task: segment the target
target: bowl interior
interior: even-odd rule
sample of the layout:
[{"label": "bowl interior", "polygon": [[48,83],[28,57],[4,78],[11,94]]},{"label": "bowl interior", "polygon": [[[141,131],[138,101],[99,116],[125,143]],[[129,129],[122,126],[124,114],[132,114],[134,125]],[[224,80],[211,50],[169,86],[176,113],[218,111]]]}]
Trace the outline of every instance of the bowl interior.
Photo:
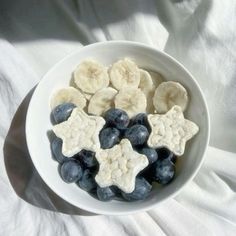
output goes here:
[{"label": "bowl interior", "polygon": [[[100,43],[87,46],[68,56],[53,67],[43,78],[37,87],[34,93],[29,106],[26,123],[26,133],[28,148],[33,162],[39,173],[48,186],[60,196],[72,204],[85,210],[101,214],[126,214],[149,209],[154,205],[159,203],[178,192],[194,175],[200,166],[208,142],[209,134],[209,121],[207,108],[203,96],[199,87],[188,72],[173,59],[165,54],[149,47],[139,44],[127,42],[109,42],[105,43]],[[58,173],[58,163],[51,158],[50,144],[47,133],[52,127],[50,120],[50,111],[49,100],[51,95],[54,90],[62,87],[68,86],[74,69],[80,62],[86,58],[93,58],[108,66],[119,59],[126,57],[132,58],[141,67],[146,69],[160,72],[166,79],[180,82],[188,91],[190,95],[190,102],[187,110],[185,116],[196,123],[200,128],[200,132],[190,141],[187,144],[184,156],[181,157],[178,165],[176,177],[174,181],[165,187],[155,187],[151,194],[146,200],[132,203],[119,201],[103,202],[97,200],[81,189],[74,184],[67,184],[62,181]]]}]

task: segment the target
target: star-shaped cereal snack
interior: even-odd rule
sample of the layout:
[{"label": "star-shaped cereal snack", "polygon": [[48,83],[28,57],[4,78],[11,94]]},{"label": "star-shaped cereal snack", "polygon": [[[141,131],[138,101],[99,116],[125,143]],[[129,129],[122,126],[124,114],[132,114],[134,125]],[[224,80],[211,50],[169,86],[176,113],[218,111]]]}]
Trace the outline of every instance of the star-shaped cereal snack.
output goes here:
[{"label": "star-shaped cereal snack", "polygon": [[130,142],[128,139],[122,139],[121,142],[110,149],[101,150],[97,153],[96,157],[100,165],[98,173],[95,178],[96,181],[100,187],[107,187],[113,185],[118,186],[123,192],[129,193],[133,191],[135,187],[135,181],[136,175],[148,165],[148,160],[146,156],[138,153],[139,152],[134,151]]},{"label": "star-shaped cereal snack", "polygon": [[84,111],[79,108],[74,108],[71,115],[68,120],[54,126],[53,130],[57,137],[61,138],[63,142],[62,147],[62,152],[64,156],[71,157],[76,154],[83,149],[96,152],[100,148],[99,133],[105,124],[105,120],[101,117],[95,116],[91,116],[87,115]]},{"label": "star-shaped cereal snack", "polygon": [[199,127],[194,123],[184,118],[184,116],[181,107],[177,106],[173,106],[166,114],[162,115],[156,114],[152,115],[148,115],[148,121],[151,127],[151,133],[148,140],[148,146],[154,148],[162,147],[166,147],[174,153],[175,155],[180,156],[184,154],[185,146],[186,142],[190,139],[199,131]]}]

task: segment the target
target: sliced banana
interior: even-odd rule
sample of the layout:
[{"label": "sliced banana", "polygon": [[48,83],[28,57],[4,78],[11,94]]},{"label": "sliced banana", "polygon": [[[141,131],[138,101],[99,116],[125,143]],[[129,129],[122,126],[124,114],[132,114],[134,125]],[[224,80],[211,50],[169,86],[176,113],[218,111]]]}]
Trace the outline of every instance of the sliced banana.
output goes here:
[{"label": "sliced banana", "polygon": [[88,107],[88,112],[92,114],[100,116],[101,115],[110,108],[114,106],[114,98],[117,93],[117,90],[113,89],[115,88],[108,87],[100,90],[95,93],[90,100]]},{"label": "sliced banana", "polygon": [[139,88],[140,88],[142,92],[144,92],[145,95],[149,94],[150,92],[151,91],[155,89],[155,87],[150,74],[146,71],[142,69],[139,69],[140,75],[140,79]]},{"label": "sliced banana", "polygon": [[113,64],[109,71],[110,77],[111,82],[115,89],[119,90],[123,88],[128,87],[138,88],[138,87],[140,80],[140,75],[138,67],[134,62],[129,59],[125,58],[125,59],[117,61],[117,62]]},{"label": "sliced banana", "polygon": [[81,89],[82,91],[86,93],[93,94],[97,91],[108,86],[109,82],[109,78],[106,67],[105,67],[99,63],[93,60],[85,60],[78,65],[74,72],[74,81],[77,87]]},{"label": "sliced banana", "polygon": [[130,118],[139,113],[146,112],[146,109],[147,103],[145,94],[139,89],[135,88],[125,88],[121,90],[120,90],[116,96],[114,101],[115,105],[115,107],[126,111]]},{"label": "sliced banana", "polygon": [[163,81],[164,83],[164,78],[163,77],[160,73],[152,71],[148,71],[151,76],[151,78],[155,87],[158,87]]},{"label": "sliced banana", "polygon": [[88,93],[83,92],[80,88],[79,89],[75,83],[74,79],[73,77],[70,81],[69,85],[72,87],[73,87],[80,91],[86,99],[88,102],[90,100],[93,95]]},{"label": "sliced banana", "polygon": [[156,112],[153,104],[153,100],[154,92],[155,90],[147,96],[146,97],[147,102],[146,113],[151,114],[157,113]]},{"label": "sliced banana", "polygon": [[188,94],[186,90],[180,83],[172,81],[167,81],[169,82],[164,82],[159,85],[155,91],[153,99],[153,104],[158,114],[159,113],[165,113],[171,109],[174,105],[177,105],[181,107],[183,112],[186,108],[188,103]]},{"label": "sliced banana", "polygon": [[88,100],[86,101],[90,101],[90,99],[91,99],[93,95],[92,94],[84,93],[83,92],[84,97]]},{"label": "sliced banana", "polygon": [[58,105],[59,105],[66,102],[70,102],[74,104],[78,107],[82,109],[86,106],[86,100],[82,93],[78,90],[72,87],[68,87],[57,90],[53,95],[52,95],[50,104],[52,109]]},{"label": "sliced banana", "polygon": [[148,113],[154,113],[154,108],[152,100],[154,95],[155,89],[155,87],[152,79],[150,74],[146,71],[142,69],[140,69],[140,82],[139,87],[144,94],[145,94],[147,102],[147,106],[146,111]]}]

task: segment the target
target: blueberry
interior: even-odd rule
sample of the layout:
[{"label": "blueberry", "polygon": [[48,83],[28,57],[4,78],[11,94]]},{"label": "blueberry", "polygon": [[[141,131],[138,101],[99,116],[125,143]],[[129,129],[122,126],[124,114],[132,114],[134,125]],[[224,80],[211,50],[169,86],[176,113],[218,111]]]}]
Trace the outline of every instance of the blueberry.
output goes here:
[{"label": "blueberry", "polygon": [[153,178],[152,168],[152,164],[149,165],[140,172],[139,172],[138,176],[141,177],[146,178],[144,179],[150,183],[150,184],[154,181]]},{"label": "blueberry", "polygon": [[113,127],[103,129],[100,133],[99,136],[101,147],[101,148],[106,149],[113,147],[116,144],[120,141],[119,135],[120,137],[120,131],[117,129]]},{"label": "blueberry", "polygon": [[135,188],[133,192],[129,193],[122,192],[122,195],[125,200],[130,201],[142,200],[148,197],[149,193],[150,193],[152,186],[149,182],[144,179],[146,178],[141,177],[137,177],[135,183]]},{"label": "blueberry", "polygon": [[73,160],[70,160],[66,161],[61,165],[59,171],[60,169],[60,174],[63,180],[67,183],[71,183],[76,182],[82,177],[83,173],[83,171],[80,165],[77,161]]},{"label": "blueberry", "polygon": [[80,188],[88,192],[90,192],[96,189],[97,185],[95,181],[94,174],[90,171],[92,170],[86,169],[83,174],[82,178],[77,182]]},{"label": "blueberry", "polygon": [[83,165],[86,168],[90,168],[94,167],[98,165],[98,163],[95,156],[95,152],[94,152],[87,150],[84,149],[82,150],[76,155],[79,160]]},{"label": "blueberry", "polygon": [[174,164],[175,162],[175,160],[174,160],[176,157],[173,152],[172,152],[168,149],[164,147],[156,149],[159,159],[168,159],[172,161]]},{"label": "blueberry", "polygon": [[151,173],[153,180],[154,180],[161,184],[167,184],[173,180],[175,173],[175,167],[173,163],[167,158],[168,159],[159,160],[159,159],[154,163],[153,164],[151,168]]},{"label": "blueberry", "polygon": [[134,117],[133,117],[131,121],[132,125],[138,124],[141,125],[145,126],[149,131],[150,129],[150,127],[148,122],[147,115],[146,113],[140,113],[138,114]]},{"label": "blueberry", "polygon": [[51,149],[53,154],[54,159],[60,163],[62,163],[68,158],[66,157],[62,154],[62,140],[60,138],[56,138],[52,141],[51,145]]},{"label": "blueberry", "polygon": [[149,163],[150,164],[154,163],[158,158],[158,156],[156,150],[152,148],[145,147],[141,149],[140,152],[142,154],[146,155],[148,159]]},{"label": "blueberry", "polygon": [[121,190],[116,186],[113,185],[110,187],[117,197],[121,197]]},{"label": "blueberry", "polygon": [[108,125],[115,127],[118,129],[126,129],[124,128],[128,127],[129,122],[129,118],[127,113],[121,109],[111,108],[105,114],[105,119]]},{"label": "blueberry", "polygon": [[64,103],[62,104],[61,104],[57,106],[52,110],[52,114],[54,119],[56,123],[60,123],[67,120],[71,114],[73,109],[76,107],[73,103]]},{"label": "blueberry", "polygon": [[144,144],[147,140],[149,135],[149,133],[146,127],[142,125],[138,125],[138,124],[127,129],[125,133],[125,138],[129,139],[131,143],[133,146],[140,145]]},{"label": "blueberry", "polygon": [[177,160],[177,156],[175,155],[173,155],[171,159],[170,159],[173,164],[176,164]]},{"label": "blueberry", "polygon": [[113,188],[108,187],[102,188],[98,186],[97,189],[97,196],[100,201],[108,201],[112,200],[115,196],[115,194],[112,189]]}]

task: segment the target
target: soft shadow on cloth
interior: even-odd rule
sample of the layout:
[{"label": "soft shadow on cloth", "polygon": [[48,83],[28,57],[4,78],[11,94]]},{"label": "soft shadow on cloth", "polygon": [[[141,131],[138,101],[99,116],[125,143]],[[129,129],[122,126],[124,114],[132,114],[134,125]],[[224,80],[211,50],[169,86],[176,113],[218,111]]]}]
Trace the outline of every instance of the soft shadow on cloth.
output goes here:
[{"label": "soft shadow on cloth", "polygon": [[57,211],[68,214],[72,215],[74,214],[86,216],[90,216],[95,215],[80,209],[70,204],[61,198],[57,195],[45,184],[35,168],[29,155],[26,142],[25,131],[25,122],[28,105],[34,90],[33,88],[25,98],[21,104],[16,112],[5,140],[4,147],[4,159],[7,172],[11,184],[18,196],[29,203],[38,207],[53,211]]},{"label": "soft shadow on cloth", "polygon": [[[143,1],[131,0],[127,1],[121,0],[113,0],[111,5],[108,0],[62,0],[58,1],[54,0],[44,0],[40,1],[40,6],[37,0],[24,0],[17,2],[10,0],[2,0],[0,10],[0,26],[3,30],[4,36],[9,40],[16,43],[31,41],[38,41],[46,39],[54,39],[72,41],[78,41],[83,45],[90,44],[98,41],[113,40],[117,40],[121,39],[152,43],[152,31],[160,29],[163,32],[163,27],[157,22],[152,21],[153,27],[147,32],[149,26],[143,24],[142,20],[137,16],[141,13],[156,18],[156,6],[163,0],[153,0]],[[117,27],[119,23],[120,33]],[[9,25],[4,23],[9,21]],[[163,40],[160,38],[156,41]],[[30,6],[27,8],[24,6]]]},{"label": "soft shadow on cloth", "polygon": [[[29,41],[52,38],[75,41],[79,40],[84,45],[90,43],[98,42],[98,40],[91,31],[92,29],[101,28],[104,30],[107,25],[127,20],[129,18],[138,11],[144,12],[148,12],[151,10],[147,5],[135,0],[125,1],[116,0],[109,4],[107,0],[88,0],[50,1],[44,0],[40,1],[40,7],[38,0],[22,0],[21,2],[17,3],[11,0],[3,0],[1,3],[1,9],[0,9],[2,20],[0,24],[9,39],[16,42]],[[18,25],[18,32],[12,30],[4,23],[7,21],[14,25]],[[97,13],[97,9],[103,10],[103,18]],[[108,32],[105,29],[107,40],[112,39]],[[27,10],[25,7],[26,5],[30,6]],[[53,4],[54,12],[51,11]]]}]

